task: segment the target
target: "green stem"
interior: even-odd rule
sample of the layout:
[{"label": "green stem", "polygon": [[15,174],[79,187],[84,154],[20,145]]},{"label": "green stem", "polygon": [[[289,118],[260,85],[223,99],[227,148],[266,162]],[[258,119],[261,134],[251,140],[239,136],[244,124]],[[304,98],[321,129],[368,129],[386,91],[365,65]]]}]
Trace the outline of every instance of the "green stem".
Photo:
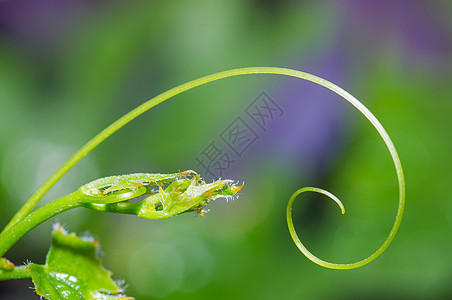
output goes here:
[{"label": "green stem", "polygon": [[[143,203],[139,203],[123,202],[104,204],[98,203],[92,203],[84,202],[82,206],[96,211],[112,213],[118,213],[125,214],[136,215],[142,218],[150,219],[154,220],[158,220],[167,219],[173,215],[163,210],[146,210],[145,215],[141,214],[142,207]],[[193,209],[189,209],[177,214],[189,212],[193,212]],[[150,206],[154,206],[151,203]]]},{"label": "green stem", "polygon": [[31,275],[26,266],[22,266],[18,267],[13,268],[15,269],[9,270],[1,270],[0,268],[0,281],[15,279],[24,279],[31,278]]},{"label": "green stem", "polygon": [[29,231],[43,222],[58,214],[81,205],[80,201],[81,195],[79,191],[73,193],[53,201],[36,210],[20,221],[0,236],[0,258],[22,237]]},{"label": "green stem", "polygon": [[95,203],[91,203],[87,202],[82,204],[83,207],[89,208],[96,211],[114,213],[129,214],[134,215],[138,215],[138,211],[139,211],[141,207],[140,203],[133,203],[125,201],[126,202],[111,203],[107,204]]},{"label": "green stem", "polygon": [[330,82],[316,76],[296,70],[273,67],[250,67],[230,70],[209,75],[186,83],[169,90],[151,99],[133,110],[116,121],[101,132],[86,144],[76,153],[41,186],[15,215],[2,232],[7,233],[18,222],[27,216],[47,191],[70,169],[81,159],[103,141],[123,126],[146,111],[160,103],[170,98],[183,92],[204,84],[220,79],[242,75],[257,74],[272,74],[283,75],[298,78],[316,83],[329,89],[342,97],[360,111],[371,123],[379,133],[386,145],[391,155],[396,171],[399,187],[399,202],[396,217],[392,228],[387,238],[379,249],[373,254],[361,262],[353,264],[325,264],[326,262],[319,260],[315,262],[326,267],[335,268],[353,268],[361,266],[371,261],[381,254],[388,246],[395,236],[402,220],[405,202],[405,182],[401,163],[396,150],[389,136],[381,124],[369,110],[360,102],[350,94],[341,88]]}]

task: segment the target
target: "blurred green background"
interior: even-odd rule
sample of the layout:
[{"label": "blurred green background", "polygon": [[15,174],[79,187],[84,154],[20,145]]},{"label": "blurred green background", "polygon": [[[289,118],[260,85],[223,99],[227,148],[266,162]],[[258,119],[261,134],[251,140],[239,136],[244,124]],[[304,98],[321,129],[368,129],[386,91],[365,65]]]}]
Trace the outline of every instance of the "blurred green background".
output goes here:
[{"label": "blurred green background", "polygon": [[[334,94],[308,82],[277,76],[246,76],[219,81],[188,92],[156,107],[119,131],[80,162],[45,197],[44,203],[73,191],[81,185],[99,177],[136,172],[172,172],[191,168],[203,173],[196,159],[213,140],[221,144],[220,134],[238,117],[246,118],[246,109],[264,91],[284,110],[283,115],[269,122],[255,143],[222,175],[246,182],[239,199],[226,204],[222,199],[211,204],[207,219],[188,214],[161,221],[141,220],[134,216],[104,214],[78,208],[57,217],[70,231],[91,233],[103,243],[103,264],[128,284],[128,294],[140,299],[451,299],[452,253],[451,137],[452,87],[452,1],[443,1],[259,1],[91,1],[21,0],[0,2],[0,225],[4,226],[34,190],[83,144],[120,116],[150,98],[174,86],[210,73],[245,66],[282,66],[309,72],[334,82],[361,100],[382,122],[397,147],[406,174],[407,203],[404,221],[393,243],[381,257],[365,267],[349,271],[328,270],[311,263],[295,247],[286,228],[285,207],[292,192],[304,186],[317,186],[331,191],[343,200],[347,213],[342,217],[332,201],[312,195],[302,196],[293,208],[296,227],[309,250],[322,258],[336,262],[351,262],[364,258],[378,248],[391,228],[397,207],[397,182],[391,159],[377,133],[357,111]],[[50,241],[51,219],[28,234],[6,255],[11,261],[43,263]],[[28,280],[0,282],[0,299],[37,299]]]}]

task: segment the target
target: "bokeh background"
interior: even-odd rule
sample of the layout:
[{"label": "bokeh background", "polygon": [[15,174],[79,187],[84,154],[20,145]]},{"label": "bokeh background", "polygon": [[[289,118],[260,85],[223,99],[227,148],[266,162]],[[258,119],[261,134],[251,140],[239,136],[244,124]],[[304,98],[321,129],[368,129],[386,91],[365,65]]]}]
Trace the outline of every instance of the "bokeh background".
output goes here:
[{"label": "bokeh background", "polygon": [[[192,90],[156,107],[116,133],[87,156],[46,195],[44,203],[61,196],[98,177],[136,172],[172,172],[191,168],[203,172],[196,159],[212,141],[221,142],[220,135],[238,116],[246,117],[246,108],[264,91],[285,113],[269,122],[256,141],[223,175],[246,183],[238,201],[215,201],[207,218],[188,214],[161,221],[142,220],[134,216],[105,214],[82,209],[70,211],[39,226],[21,240],[6,256],[18,265],[27,260],[43,264],[49,244],[51,226],[57,219],[73,232],[89,232],[103,243],[103,264],[128,284],[128,293],[138,299],[446,299],[452,298],[452,201],[451,142],[452,83],[452,1],[397,1],[292,1],[251,0],[215,1],[144,1],[18,0],[0,2],[0,223],[2,227],[33,191],[82,145],[117,118],[148,99],[179,84],[218,71],[247,66],[282,66],[310,72],[332,81],[355,95],[380,119],[396,145],[406,173],[407,203],[403,224],[391,247],[378,259],[364,268],[348,271],[327,270],[308,261],[293,244],[286,227],[285,206],[292,192],[304,186],[319,186],[341,197],[348,213],[342,217],[332,201],[312,195],[302,196],[294,207],[295,224],[307,247],[321,258],[339,263],[360,260],[379,247],[392,226],[397,206],[397,182],[390,156],[374,129],[354,108],[332,93],[314,84],[278,76],[249,76],[223,80]],[[28,280],[0,282],[0,299],[37,299]]]}]

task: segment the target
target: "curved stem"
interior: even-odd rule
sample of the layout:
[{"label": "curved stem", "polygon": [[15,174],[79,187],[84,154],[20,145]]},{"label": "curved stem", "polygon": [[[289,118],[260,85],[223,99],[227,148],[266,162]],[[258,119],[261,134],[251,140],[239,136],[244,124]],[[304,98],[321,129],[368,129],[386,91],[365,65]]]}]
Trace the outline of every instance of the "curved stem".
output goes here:
[{"label": "curved stem", "polygon": [[28,232],[35,227],[54,216],[63,212],[81,205],[80,201],[81,197],[78,191],[48,203],[36,210],[20,221],[0,236],[0,258],[22,237]]},{"label": "curved stem", "polygon": [[31,278],[31,273],[27,270],[26,266],[19,266],[21,267],[16,267],[11,270],[1,270],[0,268],[0,281],[15,279],[24,279]]},{"label": "curved stem", "polygon": [[314,75],[291,69],[272,67],[250,67],[230,70],[209,75],[186,83],[169,90],[151,99],[133,110],[116,121],[101,132],[86,144],[76,153],[41,186],[15,215],[5,228],[3,232],[5,232],[26,216],[33,208],[47,191],[70,169],[81,159],[108,137],[120,128],[146,111],[160,103],[174,96],[198,86],[220,79],[242,75],[257,74],[272,74],[283,75],[298,78],[316,83],[329,89],[342,97],[360,111],[371,123],[379,133],[386,145],[390,153],[396,169],[399,187],[399,203],[396,218],[388,237],[376,252],[361,262],[353,264],[332,264],[323,266],[338,268],[352,268],[361,266],[373,260],[385,250],[393,239],[401,223],[405,202],[405,185],[403,172],[400,160],[396,150],[389,136],[380,123],[375,117],[366,107],[350,94],[341,88],[332,83]]}]

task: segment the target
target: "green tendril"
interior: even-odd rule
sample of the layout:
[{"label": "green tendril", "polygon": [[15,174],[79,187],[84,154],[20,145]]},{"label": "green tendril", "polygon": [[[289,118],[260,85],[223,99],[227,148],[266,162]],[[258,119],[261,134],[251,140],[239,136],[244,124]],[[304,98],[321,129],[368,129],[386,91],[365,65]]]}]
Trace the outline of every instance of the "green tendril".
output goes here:
[{"label": "green tendril", "polygon": [[294,193],[289,201],[287,209],[287,219],[290,232],[294,241],[300,250],[312,261],[324,267],[336,269],[348,269],[360,267],[370,262],[379,256],[389,245],[395,236],[402,220],[405,202],[405,185],[403,172],[400,160],[396,150],[389,136],[381,124],[369,110],[360,102],[350,94],[341,88],[332,83],[314,75],[291,69],[272,67],[251,67],[230,70],[209,75],[186,83],[169,90],[151,99],[128,113],[106,128],[86,144],[53,174],[31,197],[17,213],[4,229],[0,238],[12,227],[27,216],[40,200],[55,183],[79,161],[102,142],[123,126],[151,108],[166,100],[183,92],[191,89],[220,79],[242,75],[261,74],[272,74],[289,76],[313,82],[329,89],[344,98],[364,115],[379,133],[387,147],[391,155],[395,167],[398,180],[399,190],[399,202],[396,217],[392,228],[388,236],[378,250],[368,257],[358,262],[347,264],[337,264],[324,261],[311,254],[304,246],[299,239],[294,229],[291,214],[292,205],[297,195],[303,192],[310,191],[321,193],[326,195],[333,199],[341,208],[342,212],[344,212],[343,204],[335,196],[328,192],[317,188],[303,188]]}]

